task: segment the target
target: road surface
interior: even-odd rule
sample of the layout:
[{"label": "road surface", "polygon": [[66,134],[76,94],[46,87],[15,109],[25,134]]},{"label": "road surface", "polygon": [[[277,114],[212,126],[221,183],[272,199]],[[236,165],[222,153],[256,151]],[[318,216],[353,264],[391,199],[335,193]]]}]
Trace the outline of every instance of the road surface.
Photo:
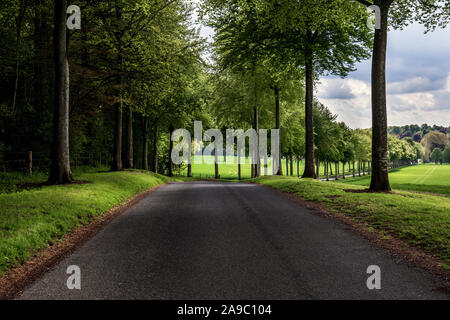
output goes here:
[{"label": "road surface", "polygon": [[[448,295],[437,289],[443,285],[438,278],[422,270],[410,267],[370,243],[338,221],[314,214],[296,202],[269,188],[257,185],[214,182],[187,182],[169,184],[159,189],[114,220],[96,236],[24,292],[20,299],[432,299],[449,299]],[[381,290],[368,290],[367,285],[367,267],[375,264],[381,269]],[[79,266],[81,273],[81,290],[69,290],[66,284],[69,276],[66,272],[69,265]]]}]

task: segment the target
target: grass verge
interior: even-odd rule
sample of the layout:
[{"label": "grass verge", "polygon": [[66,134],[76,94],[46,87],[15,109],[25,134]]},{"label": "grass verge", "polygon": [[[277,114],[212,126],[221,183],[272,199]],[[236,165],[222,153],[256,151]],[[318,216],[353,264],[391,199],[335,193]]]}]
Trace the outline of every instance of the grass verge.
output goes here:
[{"label": "grass verge", "polygon": [[332,213],[347,215],[352,221],[364,224],[370,231],[379,232],[383,236],[388,237],[392,236],[406,241],[410,244],[434,255],[443,260],[446,265],[442,265],[443,269],[450,264],[450,201],[448,197],[432,195],[420,194],[397,190],[393,193],[361,193],[349,192],[344,190],[362,190],[362,186],[332,182],[324,182],[308,179],[302,179],[287,177],[272,176],[251,180],[257,183],[264,184],[295,195],[305,200],[317,202]]},{"label": "grass verge", "polygon": [[[390,171],[389,177],[392,188],[397,189],[420,192],[434,194],[440,194],[450,196],[450,165],[445,165],[425,164],[399,168]],[[355,185],[368,186],[370,185],[370,176],[365,176],[363,177],[349,178],[345,180],[341,180],[341,182]]]},{"label": "grass verge", "polygon": [[56,242],[66,234],[78,227],[85,225],[114,207],[122,204],[132,197],[155,186],[172,181],[181,181],[181,178],[170,179],[166,177],[148,172],[129,171],[121,172],[92,172],[82,173],[76,176],[77,180],[86,182],[82,184],[65,185],[53,186],[46,186],[14,193],[0,194],[0,274],[4,274],[8,269],[25,261],[38,250]]}]

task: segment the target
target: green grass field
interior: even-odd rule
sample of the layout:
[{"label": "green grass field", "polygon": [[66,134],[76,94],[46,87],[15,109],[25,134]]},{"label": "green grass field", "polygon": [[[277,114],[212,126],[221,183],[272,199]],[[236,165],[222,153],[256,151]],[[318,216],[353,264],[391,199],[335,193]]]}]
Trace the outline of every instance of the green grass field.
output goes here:
[{"label": "green grass field", "polygon": [[[391,186],[394,189],[406,190],[439,194],[450,195],[450,165],[445,165],[426,164],[422,165],[418,165],[400,168],[392,170],[389,175]],[[357,177],[339,181],[343,183],[355,185],[370,186],[370,176],[366,176],[364,177]]]},{"label": "green grass field", "polygon": [[[226,180],[236,180],[238,177],[238,172],[237,157],[233,157],[234,164],[226,164],[222,157],[220,158],[219,169],[220,178]],[[196,164],[192,159],[192,172],[194,177],[199,178],[214,178],[215,172],[214,165],[212,164],[206,163],[206,159],[202,164]],[[244,158],[240,161],[242,162],[241,173],[242,179],[249,179],[251,176],[251,165],[249,164],[250,160],[246,159],[244,164]],[[299,168],[299,174],[302,175],[304,170],[304,161],[300,161]],[[286,159],[282,159],[282,165],[283,175],[286,175]],[[297,177],[297,163],[294,159],[293,171],[293,175]],[[325,169],[322,163],[320,166],[320,174],[322,178],[326,174],[324,173]],[[272,172],[272,165],[270,160],[268,163],[268,173]],[[212,163],[214,162],[214,157],[210,156],[204,158],[207,159]],[[346,174],[352,174],[347,165],[346,170]],[[187,168],[180,174],[187,175]],[[262,166],[261,172],[263,175],[264,170]],[[289,175],[291,170],[289,164]],[[342,163],[340,169],[342,171]],[[334,165],[333,167],[333,173],[334,171]]]}]

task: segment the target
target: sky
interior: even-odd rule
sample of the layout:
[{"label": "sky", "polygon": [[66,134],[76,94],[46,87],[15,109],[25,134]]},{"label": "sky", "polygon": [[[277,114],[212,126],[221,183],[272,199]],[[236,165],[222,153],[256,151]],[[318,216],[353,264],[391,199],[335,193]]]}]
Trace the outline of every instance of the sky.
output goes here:
[{"label": "sky", "polygon": [[[388,125],[424,124],[450,126],[450,28],[436,30],[432,33],[425,34],[422,26],[416,24],[399,31],[390,31],[388,35],[387,64],[386,68]],[[322,77],[316,89],[316,97],[338,115],[338,120],[343,121],[353,128],[371,128],[371,89],[370,85],[371,71],[371,58],[356,65],[357,70],[344,79],[333,77]]]},{"label": "sky", "polygon": [[[431,33],[424,34],[424,28],[420,25],[414,24],[401,30],[388,32],[387,64],[386,68],[388,125],[424,124],[450,126],[450,27],[439,29]],[[343,121],[352,128],[371,128],[371,89],[370,85],[371,73],[371,58],[355,65],[356,70],[343,79],[331,76],[321,77],[315,91],[316,98],[330,109],[333,113],[338,114],[338,121]],[[201,35],[211,41],[214,33],[210,28],[201,27]]]}]

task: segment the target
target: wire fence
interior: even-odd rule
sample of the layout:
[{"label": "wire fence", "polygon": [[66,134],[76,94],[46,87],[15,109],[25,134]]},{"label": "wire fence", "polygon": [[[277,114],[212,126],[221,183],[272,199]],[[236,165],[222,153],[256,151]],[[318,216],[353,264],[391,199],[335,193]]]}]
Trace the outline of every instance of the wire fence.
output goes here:
[{"label": "wire fence", "polygon": [[[51,161],[48,153],[44,152],[39,152],[30,151],[26,152],[0,152],[0,172],[19,172],[26,173],[33,176],[33,172],[47,172],[50,167]],[[71,167],[75,168],[83,166],[99,167],[110,164],[111,160],[112,160],[110,156],[102,153],[85,153],[81,154],[74,154],[70,156]]]}]

